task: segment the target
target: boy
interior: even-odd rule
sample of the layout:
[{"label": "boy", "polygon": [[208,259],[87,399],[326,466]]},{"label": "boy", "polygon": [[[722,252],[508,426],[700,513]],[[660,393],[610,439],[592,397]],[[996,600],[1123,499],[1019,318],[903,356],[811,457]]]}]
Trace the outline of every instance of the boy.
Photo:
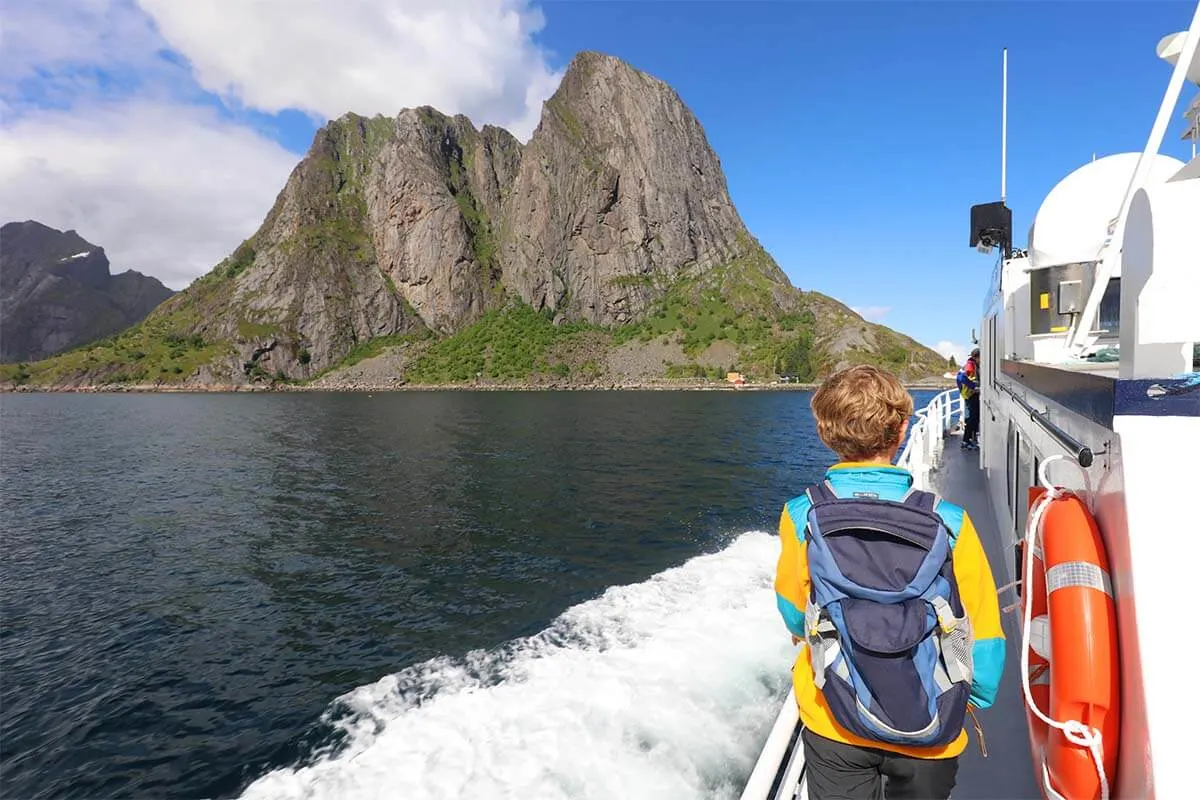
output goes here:
[{"label": "boy", "polygon": [[[911,492],[913,476],[891,464],[904,439],[913,409],[912,398],[893,375],[868,365],[835,372],[814,395],[811,403],[820,438],[841,460],[827,471],[825,481],[785,504],[780,523],[781,552],[775,582],[778,606],[794,642],[807,641],[793,668],[794,686],[802,722],[809,800],[855,799],[880,800],[885,776],[887,800],[948,798],[956,780],[957,758],[967,744],[963,721],[969,706],[986,708],[993,704],[1003,668],[1005,649],[995,584],[977,533],[963,509],[925,492]],[[854,572],[869,589],[903,589],[909,599],[855,599]],[[933,565],[915,578],[922,559]]]}]

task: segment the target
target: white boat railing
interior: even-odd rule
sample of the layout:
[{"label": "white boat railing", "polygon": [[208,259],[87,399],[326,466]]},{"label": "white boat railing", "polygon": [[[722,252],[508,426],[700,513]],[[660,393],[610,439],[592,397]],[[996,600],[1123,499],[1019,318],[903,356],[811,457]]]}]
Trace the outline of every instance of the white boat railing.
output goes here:
[{"label": "white boat railing", "polygon": [[799,711],[793,689],[789,691],[781,707],[767,740],[741,795],[741,800],[790,800],[797,793],[803,768],[802,745],[793,742],[793,736],[799,721]]},{"label": "white boat railing", "polygon": [[927,491],[930,486],[930,474],[940,463],[945,435],[950,429],[956,417],[961,419],[963,412],[963,402],[958,389],[951,389],[938,394],[923,408],[916,412],[917,420],[912,424],[909,437],[897,460],[896,465],[909,470],[914,475],[914,487]]}]

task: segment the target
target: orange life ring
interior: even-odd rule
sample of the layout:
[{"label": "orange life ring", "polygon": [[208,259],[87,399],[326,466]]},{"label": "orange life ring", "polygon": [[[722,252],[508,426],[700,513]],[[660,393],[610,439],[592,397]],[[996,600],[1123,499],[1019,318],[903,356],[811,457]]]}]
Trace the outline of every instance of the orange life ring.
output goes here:
[{"label": "orange life ring", "polygon": [[[1024,602],[1032,604],[1031,619],[1044,621],[1031,624],[1028,662],[1030,695],[1042,713],[1059,722],[1075,720],[1102,733],[1103,765],[1108,787],[1114,787],[1119,742],[1120,678],[1116,614],[1106,554],[1095,520],[1079,497],[1067,495],[1050,501],[1043,512],[1040,550],[1022,556],[1034,559],[1030,590],[1022,592]],[[1048,727],[1030,708],[1026,709],[1034,762],[1045,797],[1054,798],[1050,791],[1067,800],[1092,800],[1101,796],[1101,783],[1092,751],[1068,740],[1062,731]],[[1030,490],[1030,508],[1046,490],[1036,486]]]},{"label": "orange life ring", "polygon": [[[1032,558],[1031,592],[1022,587],[1022,600],[1032,605],[1030,643],[1028,658],[1028,678],[1030,694],[1039,708],[1046,710],[1050,708],[1050,651],[1047,597],[1045,582],[1045,570],[1041,549],[1036,545],[1032,553],[1022,550],[1022,568],[1024,558]],[[1032,761],[1036,766],[1043,763],[1049,730],[1048,726],[1027,708],[1026,712],[1029,729]],[[1031,490],[1031,505],[1043,491],[1039,486],[1037,490]],[[1023,568],[1021,575],[1027,574]]]}]

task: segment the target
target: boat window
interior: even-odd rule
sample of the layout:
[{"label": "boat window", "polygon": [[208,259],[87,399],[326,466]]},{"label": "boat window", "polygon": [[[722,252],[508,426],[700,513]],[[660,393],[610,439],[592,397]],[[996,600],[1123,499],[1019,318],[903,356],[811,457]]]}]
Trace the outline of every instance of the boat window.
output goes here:
[{"label": "boat window", "polygon": [[982,355],[978,379],[982,387],[988,384],[987,376],[991,374],[988,365],[991,360],[994,347],[991,334],[992,330],[992,321],[995,317],[987,317],[981,330],[981,339],[979,343]]},{"label": "boat window", "polygon": [[998,316],[993,316],[990,320],[990,341],[988,361],[988,365],[989,383],[994,385],[996,381],[997,355],[999,349],[997,345],[997,328]]},{"label": "boat window", "polygon": [[1018,436],[1016,465],[1017,489],[1015,500],[1014,527],[1014,536],[1018,538],[1023,536],[1029,510],[1029,490],[1032,484],[1031,476],[1032,458],[1031,449],[1028,441],[1023,437]]},{"label": "boat window", "polygon": [[1021,531],[1018,527],[1018,519],[1020,514],[1017,510],[1020,504],[1017,494],[1020,483],[1018,472],[1018,455],[1022,438],[1011,418],[1008,423],[1006,450],[1006,503],[1012,527],[1009,539],[1013,546],[1015,575],[1024,575],[1021,549],[1017,544],[1021,539]]},{"label": "boat window", "polygon": [[1119,334],[1120,300],[1120,277],[1109,279],[1101,300],[1098,316],[1098,330],[1112,334]]},{"label": "boat window", "polygon": [[980,371],[978,378],[981,387],[988,388],[995,384],[997,354],[1000,349],[997,343],[997,315],[993,315],[986,318],[982,326],[978,343],[982,357],[982,362],[979,366]]},{"label": "boat window", "polygon": [[1013,422],[1009,419],[1006,441],[1006,493],[1007,509],[1011,518],[1013,518],[1014,498],[1016,489],[1015,482],[1017,442],[1019,434]]}]

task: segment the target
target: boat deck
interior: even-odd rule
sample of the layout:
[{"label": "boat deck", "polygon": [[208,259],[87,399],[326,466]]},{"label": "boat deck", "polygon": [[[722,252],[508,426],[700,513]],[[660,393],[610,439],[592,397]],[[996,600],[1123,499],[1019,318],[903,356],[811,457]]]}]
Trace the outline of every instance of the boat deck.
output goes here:
[{"label": "boat deck", "polygon": [[[1007,614],[1002,621],[1007,641],[1005,670],[994,707],[977,713],[989,753],[987,759],[981,755],[973,728],[968,726],[972,740],[960,761],[954,800],[1016,800],[1041,798],[1032,768],[1020,676],[1020,620],[1013,614]],[[1002,531],[998,530],[978,453],[960,449],[958,436],[947,437],[941,464],[932,476],[934,487],[942,497],[965,508],[978,531],[998,586],[1008,583],[1015,568],[1013,553]],[[1014,602],[1015,596],[1009,592],[1001,597],[1001,606]]]}]

